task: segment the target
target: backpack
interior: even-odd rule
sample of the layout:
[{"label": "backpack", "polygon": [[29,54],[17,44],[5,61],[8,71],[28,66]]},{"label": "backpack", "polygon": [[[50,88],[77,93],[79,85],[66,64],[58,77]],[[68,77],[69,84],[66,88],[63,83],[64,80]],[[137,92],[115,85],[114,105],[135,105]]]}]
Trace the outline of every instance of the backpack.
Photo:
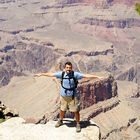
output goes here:
[{"label": "backpack", "polygon": [[[73,91],[77,88],[78,82],[78,81],[74,76],[74,71],[72,71],[70,77],[66,78],[64,78],[64,76],[65,72],[63,70],[61,80],[61,86],[65,89],[65,93],[67,90],[73,90]],[[74,87],[68,88],[64,87],[63,84],[63,79],[68,79],[70,82],[70,79],[73,79],[74,81]],[[73,94],[73,96],[74,96],[74,95]]]}]

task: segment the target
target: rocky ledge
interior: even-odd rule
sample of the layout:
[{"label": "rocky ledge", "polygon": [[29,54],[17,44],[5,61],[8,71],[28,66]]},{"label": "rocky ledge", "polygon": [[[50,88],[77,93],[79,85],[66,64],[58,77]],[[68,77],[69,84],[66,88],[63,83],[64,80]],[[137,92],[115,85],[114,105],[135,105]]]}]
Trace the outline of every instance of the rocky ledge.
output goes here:
[{"label": "rocky ledge", "polygon": [[82,129],[80,133],[76,133],[75,128],[75,122],[72,121],[74,120],[69,119],[65,119],[64,121],[64,125],[63,125],[59,128],[55,128],[54,126],[56,122],[54,121],[50,121],[46,124],[45,125],[41,124],[25,124],[25,120],[21,118],[17,117],[7,120],[7,121],[0,124],[0,139],[3,140],[9,140],[7,139],[14,140],[55,140],[60,140],[64,139],[71,140],[78,140],[76,139],[85,140],[99,140],[100,134],[99,128],[95,123],[91,121],[87,121],[81,122],[81,125]]}]

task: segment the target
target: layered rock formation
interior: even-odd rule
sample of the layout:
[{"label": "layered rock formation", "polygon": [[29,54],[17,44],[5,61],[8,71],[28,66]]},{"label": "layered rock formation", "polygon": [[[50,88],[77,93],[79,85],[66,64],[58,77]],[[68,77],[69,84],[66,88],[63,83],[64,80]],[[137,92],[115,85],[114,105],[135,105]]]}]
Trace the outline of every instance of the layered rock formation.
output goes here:
[{"label": "layered rock formation", "polygon": [[129,18],[131,19],[126,19],[112,20],[99,19],[95,18],[88,18],[87,16],[87,18],[80,21],[81,24],[87,24],[97,26],[102,26],[108,28],[115,28],[113,27],[120,28],[129,28],[134,26],[135,27],[140,27],[140,21],[139,19]]},{"label": "layered rock formation", "polygon": [[0,0],[0,4],[8,3],[15,2],[17,0]]},{"label": "layered rock formation", "polygon": [[[140,125],[139,115],[140,111],[139,106],[139,97],[136,97],[135,95],[139,92],[138,87],[138,85],[132,82],[125,81],[117,81],[118,85],[118,93],[119,105],[109,111],[108,111],[105,113],[99,113],[101,114],[96,116],[90,120],[94,120],[97,124],[98,123],[101,129],[102,139],[106,139],[108,140],[113,139],[111,140],[119,139],[117,140],[124,139],[134,139],[138,140],[140,135],[139,131]],[[91,106],[87,111],[88,112],[92,112],[89,110],[95,109]],[[106,102],[105,104],[97,106],[98,107],[102,106],[103,107],[107,106],[106,105]],[[83,109],[82,115],[83,114],[86,115],[86,114]],[[112,101],[107,100],[109,101],[107,104]],[[134,94],[135,97],[132,97]]]},{"label": "layered rock formation", "polygon": [[126,0],[122,0],[124,1],[118,0],[61,0],[61,2],[67,4],[80,3],[84,3],[93,4],[97,7],[107,8],[107,7],[117,3],[118,4],[125,4],[130,6],[135,3],[139,1],[137,0],[128,0],[130,1]]},{"label": "layered rock formation", "polygon": [[[130,58],[135,52],[139,52],[137,47],[132,47],[133,45],[138,47],[139,43],[136,41],[138,37],[138,29],[134,36],[131,32],[129,35],[129,31],[132,27],[137,28],[140,26],[139,18],[135,11],[133,7],[134,5],[129,8],[124,5],[129,4],[133,4],[137,1],[125,1],[113,0],[109,1],[105,0],[86,0],[68,0],[55,2],[50,0],[46,1],[33,2],[32,0],[28,1],[9,1],[4,0],[0,3],[8,3],[1,6],[1,25],[0,24],[1,32],[1,36],[0,38],[2,42],[0,52],[0,65],[2,65],[0,72],[0,81],[1,85],[7,85],[12,77],[16,75],[26,75],[23,73],[27,72],[47,71],[54,68],[53,64],[57,64],[64,60],[69,59],[73,61],[75,66],[79,71],[82,70],[91,72],[104,70],[116,74],[120,73],[122,68],[121,67],[120,60],[122,64],[122,59],[126,59],[124,55],[122,54],[121,49],[124,49],[123,45],[128,42],[129,48],[125,50],[130,52],[126,55],[131,63],[138,60],[136,56],[134,61]],[[15,20],[19,19],[21,20],[17,20],[22,23],[20,27]],[[24,10],[30,6],[32,12],[28,12],[28,10]],[[34,24],[28,19],[33,16]],[[7,4],[10,2],[13,2],[13,7]],[[24,16],[24,18],[19,16],[20,11]],[[120,29],[126,29],[127,27],[128,31],[120,31]],[[9,18],[5,17],[10,10]],[[101,8],[96,8],[96,5],[101,5]],[[123,47],[118,49],[118,44]],[[110,6],[104,9],[104,5]],[[5,10],[3,9],[9,6],[9,9]],[[124,58],[116,57],[117,56],[124,56]],[[121,4],[125,4],[120,6],[115,4]],[[38,17],[41,20],[38,23]],[[116,10],[120,7],[120,11]],[[23,19],[27,19],[26,23]],[[17,10],[17,13],[12,11]],[[42,51],[45,54],[41,55]],[[107,63],[107,66],[102,64]],[[19,56],[23,57],[21,60]],[[130,41],[132,37],[133,41]],[[114,63],[116,65],[113,67]],[[92,68],[93,65],[95,69]],[[16,6],[17,3],[18,9]],[[87,5],[84,3],[88,3]],[[32,6],[35,8],[31,8]],[[118,59],[119,61],[115,61]]]},{"label": "layered rock formation", "polygon": [[23,42],[17,42],[17,43],[12,45],[8,45],[1,49],[0,48],[0,53],[1,63],[2,67],[0,69],[0,73],[1,85],[7,85],[12,77],[14,76],[18,76],[27,75],[23,73],[25,72],[23,71],[28,71],[32,72],[39,71],[46,71],[51,68],[56,61],[56,59],[60,56],[51,49],[49,48],[50,44],[46,44],[46,47],[35,44],[26,44]]},{"label": "layered rock formation", "polygon": [[[50,42],[40,42],[38,43],[34,40],[26,38],[26,40],[24,37],[22,41],[20,41],[16,42],[11,45],[7,45],[3,47],[5,48],[0,49],[0,57],[1,61],[0,62],[2,67],[0,69],[0,81],[1,85],[7,85],[12,77],[15,76],[21,76],[26,75],[27,71],[31,73],[41,71],[48,71],[53,68],[55,64],[58,69],[56,70],[60,70],[59,67],[62,64],[61,69],[62,70],[64,65],[61,63],[65,62],[67,58],[72,60],[69,61],[72,61],[75,69],[79,71],[79,67],[83,68],[86,64],[88,70],[91,66],[91,63],[89,67],[87,64],[81,63],[81,59],[79,62],[75,62],[75,60],[74,56],[79,55],[79,56],[92,57],[100,55],[105,55],[112,54],[113,50],[112,46],[109,47],[105,49],[104,48],[99,50],[91,51],[93,50],[88,51],[84,50],[80,51],[72,51],[70,50],[66,51],[64,50],[60,51],[59,49],[55,49],[54,45]],[[28,42],[32,41],[35,43],[27,43],[28,40]],[[65,54],[65,58],[61,56]],[[92,62],[93,64],[94,66],[94,62]]]},{"label": "layered rock formation", "polygon": [[134,65],[136,66],[131,67],[124,71],[120,74],[119,73],[116,77],[116,79],[121,80],[133,81],[137,83],[140,83],[139,79],[140,75],[139,72],[140,68],[139,64]]},{"label": "layered rock formation", "polygon": [[79,95],[80,93],[81,109],[82,109],[86,108],[92,105],[97,103],[97,102],[106,100],[111,98],[117,96],[118,92],[117,94],[117,84],[114,80],[113,77],[109,77],[109,78],[101,82],[93,82],[92,84],[91,80],[88,84],[86,82],[85,84],[83,83],[79,85],[78,89]]}]

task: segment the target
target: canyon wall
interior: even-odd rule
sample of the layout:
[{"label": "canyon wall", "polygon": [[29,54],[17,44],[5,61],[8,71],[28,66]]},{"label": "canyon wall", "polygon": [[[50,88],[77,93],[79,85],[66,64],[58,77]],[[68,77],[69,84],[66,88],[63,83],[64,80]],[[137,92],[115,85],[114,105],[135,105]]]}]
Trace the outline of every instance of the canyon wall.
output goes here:
[{"label": "canyon wall", "polygon": [[117,84],[113,77],[111,76],[105,80],[103,80],[99,82],[100,81],[94,81],[92,84],[92,81],[85,83],[80,84],[78,88],[78,93],[79,91],[80,97],[81,109],[84,109],[92,105],[97,103],[97,102],[106,100],[111,98],[117,96]]}]

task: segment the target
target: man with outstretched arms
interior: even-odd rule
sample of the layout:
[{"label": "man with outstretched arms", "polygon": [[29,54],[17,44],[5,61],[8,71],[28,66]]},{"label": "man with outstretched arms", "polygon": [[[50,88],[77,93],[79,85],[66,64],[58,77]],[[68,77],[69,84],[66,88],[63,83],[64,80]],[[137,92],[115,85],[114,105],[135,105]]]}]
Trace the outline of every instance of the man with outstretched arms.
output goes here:
[{"label": "man with outstretched arms", "polygon": [[59,79],[61,79],[61,83],[60,100],[60,117],[58,121],[55,126],[55,127],[59,127],[63,124],[63,120],[66,110],[69,109],[69,111],[74,113],[75,114],[76,124],[76,132],[80,132],[81,131],[80,122],[79,105],[79,101],[77,97],[77,88],[78,80],[82,79],[83,78],[92,78],[103,79],[102,77],[90,74],[85,74],[78,72],[73,71],[72,64],[71,62],[66,62],[64,68],[64,70],[62,71],[57,72],[53,73],[49,72],[45,73],[39,73],[34,75],[37,76],[42,76],[55,77]]}]

